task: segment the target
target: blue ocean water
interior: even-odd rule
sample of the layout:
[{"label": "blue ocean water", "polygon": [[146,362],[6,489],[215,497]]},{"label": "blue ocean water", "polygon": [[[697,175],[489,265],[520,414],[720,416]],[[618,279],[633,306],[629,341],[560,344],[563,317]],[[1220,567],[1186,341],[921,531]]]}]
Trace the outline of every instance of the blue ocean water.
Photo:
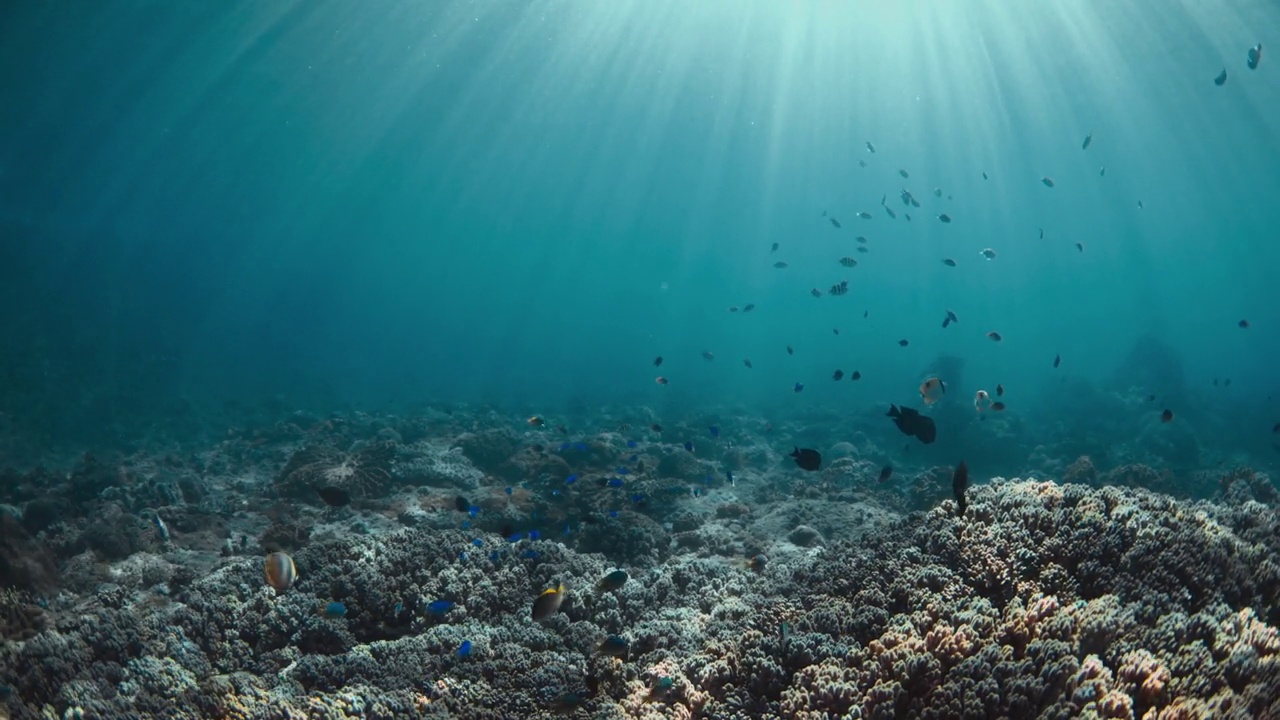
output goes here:
[{"label": "blue ocean water", "polygon": [[[180,434],[185,418],[228,402],[284,408],[395,410],[455,402],[493,405],[516,415],[612,405],[690,414],[724,408],[775,422],[801,418],[815,437],[834,442],[858,423],[879,423],[889,402],[918,406],[917,384],[949,359],[955,422],[943,426],[939,457],[1011,443],[1011,465],[1049,437],[1063,445],[1130,412],[1139,424],[1169,406],[1206,465],[1229,453],[1274,468],[1280,403],[1273,361],[1279,348],[1280,89],[1268,48],[1257,71],[1245,68],[1247,48],[1278,36],[1280,13],[1268,2],[1198,3],[674,2],[161,3],[123,0],[96,4],[11,2],[0,25],[0,294],[0,413],[26,446],[105,442],[130,428],[162,426]],[[985,435],[968,406],[974,391],[1004,385],[1014,430]],[[847,278],[847,296],[810,296]],[[1132,437],[1091,437],[1082,451]],[[1152,395],[1151,407],[1115,401]],[[831,381],[836,368],[864,379]],[[922,207],[902,205],[906,188]],[[949,308],[960,322],[940,327]]]}]

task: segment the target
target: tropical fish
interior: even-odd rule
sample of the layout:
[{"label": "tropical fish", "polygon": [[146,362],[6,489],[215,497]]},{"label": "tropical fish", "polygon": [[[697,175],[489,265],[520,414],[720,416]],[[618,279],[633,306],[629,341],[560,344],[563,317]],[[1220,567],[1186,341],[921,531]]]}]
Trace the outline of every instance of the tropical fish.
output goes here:
[{"label": "tropical fish", "polygon": [[153,515],[153,522],[156,527],[157,534],[162,542],[168,542],[170,539],[170,533],[168,527],[158,513]]},{"label": "tropical fish", "polygon": [[981,412],[987,408],[990,402],[989,394],[984,390],[978,390],[975,395],[974,406],[976,411]]},{"label": "tropical fish", "polygon": [[842,370],[836,369],[833,374],[833,380],[840,381],[845,376]]},{"label": "tropical fish", "polygon": [[1257,68],[1260,62],[1262,55],[1262,44],[1258,43],[1256,46],[1249,48],[1247,56],[1247,67],[1252,70]]},{"label": "tropical fish", "polygon": [[841,296],[848,293],[848,280],[836,284],[831,287],[828,292],[834,296]]},{"label": "tropical fish", "polygon": [[1004,390],[1002,384],[997,384],[996,389],[996,393],[997,397],[1003,396]]},{"label": "tropical fish", "polygon": [[787,262],[779,261],[774,263],[773,267],[779,269],[783,269],[788,267]]},{"label": "tropical fish", "polygon": [[786,348],[788,355],[794,355],[794,351],[792,347],[792,346],[787,345]]},{"label": "tropical fish", "polygon": [[910,408],[891,405],[891,409],[887,414],[894,422],[901,432],[909,436],[913,436],[925,444],[930,444],[936,440],[936,425],[932,419]]},{"label": "tropical fish", "polygon": [[810,292],[813,297],[821,298],[822,293],[818,288],[813,288]]},{"label": "tropical fish", "polygon": [[985,335],[990,339],[995,342],[1001,342],[1002,338],[1001,334],[995,331],[990,331]]},{"label": "tropical fish", "polygon": [[740,308],[737,306],[731,306],[726,310],[731,313],[735,313],[739,312]]},{"label": "tropical fish", "polygon": [[437,599],[427,604],[426,609],[428,613],[435,615],[444,615],[455,606],[454,602],[442,599]]},{"label": "tropical fish", "polygon": [[1056,370],[1060,365],[1061,359],[1060,354],[1056,354],[1054,359],[1053,366]]},{"label": "tropical fish", "polygon": [[663,376],[659,376],[655,378],[655,382],[660,385],[664,386],[668,384],[668,379]]},{"label": "tropical fish", "polygon": [[752,557],[746,561],[746,566],[750,569],[756,572],[762,572],[765,568],[767,566],[768,560],[767,556],[762,553]]},{"label": "tropical fish", "polygon": [[537,621],[542,621],[550,618],[558,612],[563,601],[566,589],[562,582],[557,587],[544,590],[535,600],[532,606],[532,620]]},{"label": "tropical fish", "polygon": [[872,215],[865,211],[861,211],[857,213],[858,217],[865,220],[869,220],[872,219]]},{"label": "tropical fish", "polygon": [[898,174],[905,179],[909,178],[909,172],[904,169],[899,169]]},{"label": "tropical fish", "polygon": [[980,251],[980,255],[984,257],[989,260],[994,259],[997,255],[996,251],[991,248],[986,248]]},{"label": "tropical fish", "polygon": [[857,260],[851,257],[846,256],[839,259],[839,264],[845,267],[853,267],[858,264]]},{"label": "tropical fish", "polygon": [[961,461],[954,472],[953,477],[953,492],[957,505],[957,516],[962,517],[967,507],[967,503],[965,497],[965,493],[968,482],[968,472],[967,467],[963,461]]},{"label": "tropical fish", "polygon": [[950,258],[944,258],[942,261],[944,265],[951,267],[956,267],[956,261]]},{"label": "tropical fish", "polygon": [[597,649],[600,654],[608,656],[621,658],[625,660],[629,653],[629,643],[625,638],[615,635],[609,635],[600,644]]},{"label": "tropical fish", "polygon": [[597,589],[603,592],[610,592],[615,591],[623,587],[629,578],[628,574],[623,570],[617,569],[605,575],[597,584]]},{"label": "tropical fish", "polygon": [[886,205],[884,209],[891,219],[896,219],[896,214],[894,210]]},{"label": "tropical fish", "polygon": [[334,601],[326,604],[321,610],[321,616],[330,619],[337,619],[345,616],[347,612],[346,606],[341,602]]},{"label": "tropical fish", "polygon": [[1247,319],[1243,319],[1238,322],[1238,327],[1243,328],[1241,329],[1246,329],[1250,327],[1249,321]]},{"label": "tropical fish", "polygon": [[938,377],[934,376],[927,379],[920,385],[919,391],[923,401],[926,406],[931,405],[936,402],[944,395],[946,390],[945,385]]},{"label": "tropical fish", "polygon": [[859,371],[856,370],[851,373],[850,377],[852,381],[856,381],[861,379],[862,375]]},{"label": "tropical fish", "polygon": [[1082,145],[1082,150],[1087,150],[1092,142],[1092,138],[1093,136],[1091,131],[1084,139]]},{"label": "tropical fish", "polygon": [[855,248],[857,252],[862,253],[864,254],[869,253],[869,249],[867,247],[863,246],[859,246]]},{"label": "tropical fish", "polygon": [[876,153],[876,149],[874,145],[870,141],[866,141],[865,145],[867,149],[870,153]]},{"label": "tropical fish", "polygon": [[708,350],[704,350],[701,355],[704,360],[710,361],[714,361],[714,353]]},{"label": "tropical fish", "polygon": [[753,311],[756,307],[753,303],[749,303],[742,307],[742,312],[745,314]]},{"label": "tropical fish", "polygon": [[899,339],[898,344],[902,347],[906,347],[909,345],[909,341],[906,339]]},{"label": "tropical fish", "polygon": [[842,226],[840,222],[836,218],[832,217],[833,218],[829,218],[831,224],[836,228],[841,228]]},{"label": "tropical fish", "polygon": [[545,423],[545,419],[539,416],[535,415],[528,418],[527,421],[528,424],[534,427],[542,427]]},{"label": "tropical fish", "polygon": [[1005,410],[1006,406],[1004,402],[998,401],[991,403],[990,407],[992,411],[999,412]]},{"label": "tropical fish", "polygon": [[892,475],[893,471],[892,466],[886,465],[881,470],[878,477],[879,482],[884,482],[890,479]]},{"label": "tropical fish", "polygon": [[471,654],[473,646],[471,640],[464,640],[460,645],[456,651],[457,656],[460,658],[466,658]]},{"label": "tropical fish", "polygon": [[1075,245],[1078,251],[1082,253],[1083,253],[1084,250],[1082,242],[1076,242]]},{"label": "tropical fish", "polygon": [[779,248],[779,243],[775,242],[771,244],[771,252],[776,252]]},{"label": "tropical fish", "polygon": [[297,580],[297,573],[293,559],[286,553],[277,551],[270,554],[265,558],[264,573],[267,583],[278,592],[283,592],[291,588]]},{"label": "tropical fish", "polygon": [[793,392],[798,393],[802,392],[804,388],[803,384],[799,382],[796,382],[793,387]]},{"label": "tropical fish", "polygon": [[958,323],[958,317],[952,310],[948,309],[946,311],[946,316],[942,325],[944,329],[948,327],[951,323]]},{"label": "tropical fish", "polygon": [[1224,67],[1219,75],[1214,78],[1214,84],[1218,86],[1222,86],[1226,84],[1227,78],[1227,71],[1225,67]]},{"label": "tropical fish", "polygon": [[753,368],[753,364],[749,358],[744,358],[743,362],[745,366],[749,369]]},{"label": "tropical fish", "polygon": [[657,367],[662,365],[665,359],[661,356],[657,356],[653,362],[653,366]]},{"label": "tropical fish", "polygon": [[948,214],[944,213],[937,216],[940,221],[944,223],[952,223],[952,218]]},{"label": "tropical fish", "polygon": [[1168,409],[1164,409],[1161,415],[1161,421],[1165,423],[1169,423],[1173,421],[1174,417],[1174,413]]},{"label": "tropical fish", "polygon": [[1055,187],[1055,183],[1053,179],[1047,176],[1042,178],[1042,183],[1047,187],[1051,188]]}]

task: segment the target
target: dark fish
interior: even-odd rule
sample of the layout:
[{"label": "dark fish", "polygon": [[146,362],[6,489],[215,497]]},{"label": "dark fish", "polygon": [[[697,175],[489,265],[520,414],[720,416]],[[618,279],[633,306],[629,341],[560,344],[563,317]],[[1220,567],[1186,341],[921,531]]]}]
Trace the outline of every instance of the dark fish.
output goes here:
[{"label": "dark fish", "polygon": [[1056,354],[1054,359],[1053,366],[1056,370],[1060,365],[1061,359],[1060,354]]},{"label": "dark fish", "polygon": [[848,281],[846,280],[832,286],[829,290],[829,294],[836,296],[841,296],[848,293]]},{"label": "dark fish", "polygon": [[771,252],[776,252],[779,248],[779,243],[775,242],[771,244]]},{"label": "dark fish", "polygon": [[624,570],[618,569],[607,574],[598,582],[597,587],[599,591],[606,592],[615,591],[623,587],[629,578],[628,574]]},{"label": "dark fish", "polygon": [[598,647],[598,652],[603,655],[621,658],[625,660],[629,653],[629,642],[623,637],[614,635],[610,635],[602,641]]},{"label": "dark fish", "polygon": [[1002,411],[1006,409],[1006,405],[1000,401],[996,401],[991,404],[990,407],[991,410],[998,412]]},{"label": "dark fish", "polygon": [[986,172],[984,170],[982,173],[982,178],[985,180],[989,179],[988,178],[988,176]]},{"label": "dark fish", "polygon": [[817,288],[813,288],[810,292],[813,297],[820,297],[822,296],[822,292],[818,289]]},{"label": "dark fish", "polygon": [[1004,389],[1002,385],[1003,384],[997,384],[996,389],[996,395],[999,397],[1003,395]]},{"label": "dark fish", "polygon": [[754,556],[746,561],[746,566],[750,569],[756,572],[762,572],[765,568],[767,566],[768,560],[767,556],[761,553]]},{"label": "dark fish", "polygon": [[1227,71],[1224,67],[1219,75],[1214,78],[1214,84],[1218,86],[1222,86],[1226,83],[1227,79]]},{"label": "dark fish", "polygon": [[788,267],[787,262],[779,261],[774,263],[773,267],[777,269],[784,269]]},{"label": "dark fish", "polygon": [[1247,319],[1243,319],[1238,322],[1238,327],[1245,329],[1249,328],[1249,323]]},{"label": "dark fish", "polygon": [[661,425],[655,423],[650,426],[651,430],[656,433],[662,433],[663,429]]},{"label": "dark fish", "polygon": [[986,334],[987,337],[993,341],[998,342],[1002,341],[1002,336],[998,332],[992,331]]},{"label": "dark fish", "polygon": [[851,257],[841,257],[838,263],[845,267],[853,267],[857,265],[857,260]]},{"label": "dark fish", "polygon": [[1043,239],[1044,237],[1044,232],[1043,228],[1039,228],[1039,239]]},{"label": "dark fish", "polygon": [[937,216],[939,220],[944,223],[951,223],[952,221],[951,217],[948,214],[944,213]]},{"label": "dark fish", "polygon": [[714,360],[714,353],[708,350],[704,350],[701,354],[704,360],[710,361]]},{"label": "dark fish", "polygon": [[856,381],[861,379],[862,375],[859,371],[856,370],[851,373],[850,377],[852,381]]},{"label": "dark fish", "polygon": [[892,476],[893,470],[892,466],[885,465],[887,466],[883,467],[879,474],[879,482],[884,482],[888,480]]},{"label": "dark fish", "polygon": [[909,436],[913,436],[925,444],[930,444],[936,440],[936,425],[932,419],[922,415],[917,411],[910,408],[891,405],[891,410],[886,414],[891,417],[900,431]]},{"label": "dark fish", "polygon": [[685,441],[683,444],[684,449],[689,452],[694,452],[694,444],[690,441]]},{"label": "dark fish", "polygon": [[819,470],[821,465],[821,455],[815,450],[794,448],[790,455],[795,461],[796,465],[802,469],[810,472]]},{"label": "dark fish", "polygon": [[798,393],[802,392],[805,387],[803,383],[796,382],[793,387],[793,392]]},{"label": "dark fish", "polygon": [[864,246],[857,246],[856,251],[860,253],[864,253],[864,254],[869,252],[868,248]]},{"label": "dark fish", "polygon": [[543,591],[535,600],[533,604],[531,616],[534,621],[543,621],[558,613],[564,597],[565,589],[564,584],[558,584],[556,588],[549,588]]},{"label": "dark fish", "polygon": [[1168,409],[1164,409],[1161,415],[1161,421],[1165,423],[1173,422],[1174,417],[1174,413]]},{"label": "dark fish", "polygon": [[951,267],[956,267],[956,263],[953,259],[949,258],[944,258],[942,261],[944,265]]},{"label": "dark fish", "polygon": [[333,486],[326,486],[318,489],[317,493],[324,502],[329,505],[335,507],[344,506],[349,504],[351,500],[350,494],[345,490],[339,487]]},{"label": "dark fish", "polygon": [[898,343],[901,347],[906,347],[909,345],[909,341],[906,339],[902,339],[898,341]]},{"label": "dark fish", "polygon": [[1257,45],[1249,49],[1247,57],[1247,67],[1252,70],[1257,68],[1262,56],[1262,44],[1258,43]]},{"label": "dark fish", "polygon": [[860,219],[868,220],[872,219],[872,215],[869,213],[864,211],[860,211],[857,215]]},{"label": "dark fish", "polygon": [[1078,251],[1082,253],[1083,251],[1083,245],[1080,241],[1074,244],[1077,247]]},{"label": "dark fish", "polygon": [[833,334],[838,335],[839,335],[839,329],[837,328],[833,328]]},{"label": "dark fish", "polygon": [[875,147],[870,141],[866,141],[866,147],[869,152],[874,154],[876,151]]},{"label": "dark fish", "polygon": [[657,356],[653,362],[653,366],[657,367],[662,365],[665,359],[661,356]]},{"label": "dark fish", "polygon": [[905,169],[901,169],[898,171],[899,175],[905,179],[909,178],[909,173]]},{"label": "dark fish", "polygon": [[854,239],[859,243],[862,244],[866,244],[869,240],[864,236],[858,236]]},{"label": "dark fish", "polygon": [[884,206],[884,209],[891,219],[896,219],[896,214],[894,210],[888,206]]},{"label": "dark fish", "polygon": [[945,330],[951,323],[958,323],[958,318],[952,310],[948,309],[942,325]]},{"label": "dark fish", "polygon": [[742,310],[743,313],[749,313],[755,309],[755,305],[753,303],[749,303],[743,307]]},{"label": "dark fish", "polygon": [[459,512],[468,512],[471,506],[468,500],[462,496],[457,496],[455,499],[455,509]]},{"label": "dark fish", "polygon": [[911,206],[912,202],[914,199],[911,193],[907,190],[903,189],[900,194],[900,198],[905,206]]},{"label": "dark fish", "polygon": [[1144,209],[1144,205],[1143,201],[1139,200],[1138,202],[1137,200],[1137,206],[1140,210]]},{"label": "dark fish", "polygon": [[1082,145],[1082,150],[1087,150],[1092,142],[1092,131],[1084,139]]},{"label": "dark fish", "polygon": [[962,460],[957,467],[953,475],[953,492],[957,505],[957,516],[962,517],[967,507],[965,496],[968,480],[968,471],[965,463]]},{"label": "dark fish", "polygon": [[731,306],[728,308],[728,312],[733,313],[737,313],[741,309],[737,306]]},{"label": "dark fish", "polygon": [[1042,183],[1047,187],[1051,188],[1055,187],[1055,183],[1053,179],[1047,176],[1042,178]]},{"label": "dark fish", "polygon": [[844,372],[838,369],[833,372],[833,380],[838,381],[842,380],[844,376]]},{"label": "dark fish", "polygon": [[786,345],[786,352],[790,355],[794,355],[794,351],[792,347],[788,345],[787,347]]},{"label": "dark fish", "polygon": [[842,227],[841,223],[835,218],[833,217],[829,219],[832,225],[836,228],[840,228]]},{"label": "dark fish", "polygon": [[745,367],[749,368],[747,369],[752,369],[753,365],[750,359],[748,358],[747,358],[743,360]]},{"label": "dark fish", "polygon": [[1105,166],[1102,166],[1099,173],[1100,177],[1105,177],[1106,170]]},{"label": "dark fish", "polygon": [[904,213],[904,217],[909,223],[912,219],[909,213]]}]

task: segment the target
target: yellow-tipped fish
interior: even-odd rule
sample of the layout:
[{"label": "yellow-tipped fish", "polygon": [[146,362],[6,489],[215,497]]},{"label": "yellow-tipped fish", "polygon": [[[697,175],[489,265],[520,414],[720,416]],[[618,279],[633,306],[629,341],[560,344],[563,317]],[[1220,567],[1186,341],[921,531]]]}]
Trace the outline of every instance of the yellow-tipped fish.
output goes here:
[{"label": "yellow-tipped fish", "polygon": [[532,620],[537,621],[543,621],[555,615],[559,610],[563,600],[566,589],[563,583],[559,583],[557,587],[544,590],[535,600],[532,607]]},{"label": "yellow-tipped fish", "polygon": [[264,573],[267,583],[273,587],[277,592],[283,592],[291,588],[297,578],[296,568],[292,559],[289,555],[283,552],[273,552],[267,556],[264,568]]}]

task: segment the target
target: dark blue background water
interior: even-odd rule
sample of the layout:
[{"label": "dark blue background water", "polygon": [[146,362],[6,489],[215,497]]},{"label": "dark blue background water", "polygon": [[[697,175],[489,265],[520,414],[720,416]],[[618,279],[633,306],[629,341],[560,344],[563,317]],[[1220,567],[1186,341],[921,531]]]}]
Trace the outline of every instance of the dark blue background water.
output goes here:
[{"label": "dark blue background water", "polygon": [[[45,440],[100,435],[107,428],[229,400],[321,409],[446,401],[492,402],[520,411],[606,402],[692,409],[734,402],[772,417],[822,407],[852,416],[913,400],[917,383],[940,354],[964,359],[964,394],[1003,382],[1022,423],[1091,422],[1098,408],[1080,388],[1158,393],[1207,444],[1246,448],[1272,459],[1270,426],[1280,419],[1275,363],[1279,328],[1280,84],[1269,50],[1257,72],[1245,68],[1246,48],[1259,41],[1280,48],[1280,11],[1272,4],[1067,3],[655,2],[119,2],[10,2],[0,12],[0,333],[0,409],[11,426],[43,428]],[[852,285],[847,297],[810,297],[844,278]],[[863,373],[861,384],[830,382],[834,368]],[[924,206],[910,211],[896,197],[906,187]],[[869,254],[854,253],[856,235],[868,236]],[[942,330],[946,308],[962,320]],[[755,303],[749,316],[725,310]]]}]

